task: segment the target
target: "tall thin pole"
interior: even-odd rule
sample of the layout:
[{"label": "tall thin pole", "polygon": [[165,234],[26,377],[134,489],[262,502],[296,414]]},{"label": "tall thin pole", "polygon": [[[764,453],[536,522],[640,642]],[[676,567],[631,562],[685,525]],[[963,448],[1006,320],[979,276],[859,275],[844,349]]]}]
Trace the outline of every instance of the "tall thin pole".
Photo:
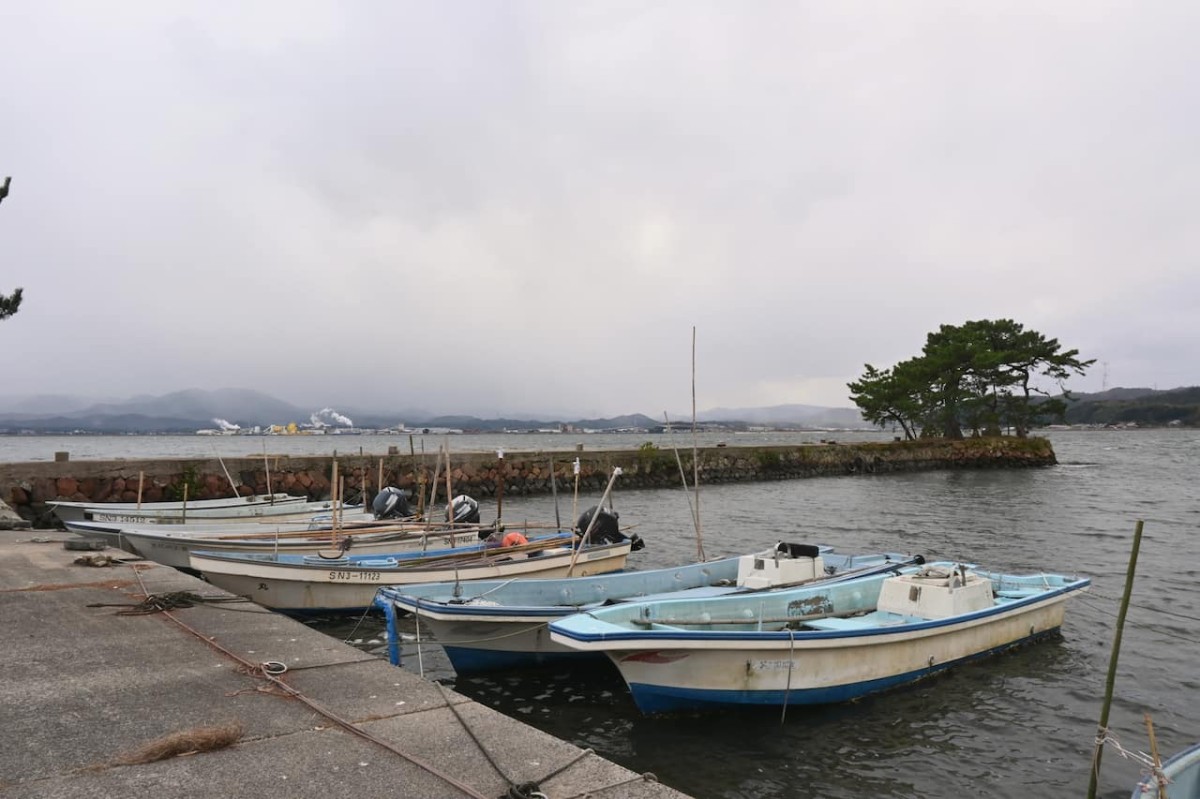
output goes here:
[{"label": "tall thin pole", "polygon": [[445,443],[446,461],[445,481],[447,501],[447,520],[450,524],[454,522],[453,511],[452,478],[450,464],[449,443],[448,438]]},{"label": "tall thin pole", "polygon": [[1129,560],[1123,596],[1119,611],[1107,676],[1105,692],[1098,728],[1092,764],[1088,795],[1088,799],[1095,799],[1102,756],[1112,699],[1124,624],[1132,590],[1143,529],[1143,520],[1137,520],[1131,554]]},{"label": "tall thin pole", "polygon": [[573,570],[580,551],[588,545],[591,532],[600,516],[600,512],[603,508],[605,500],[608,498],[616,479],[623,471],[618,467],[614,467],[612,474],[605,490],[592,516],[586,529],[583,533],[573,552],[566,576],[569,577],[573,575]]},{"label": "tall thin pole", "polygon": [[562,527],[559,509],[556,485],[557,481],[553,456],[550,456],[550,478],[556,518],[556,526],[560,531]]},{"label": "tall thin pole", "polygon": [[231,476],[221,456],[216,450],[215,445],[213,445],[213,450],[227,478],[231,489],[235,495],[239,494],[235,487]]},{"label": "tall thin pole", "polygon": [[271,484],[270,466],[265,444],[265,440],[262,442],[263,446],[264,465],[266,478],[267,491],[270,503],[274,505],[274,499]]},{"label": "tall thin pole", "polygon": [[338,517],[337,510],[338,488],[339,479],[338,474],[338,463],[336,459],[332,461],[331,488],[331,509],[332,521],[331,540],[334,547],[336,548],[338,543]]},{"label": "tall thin pole", "polygon": [[694,518],[700,562],[704,560],[702,536],[698,471],[697,423],[695,377],[696,329],[693,325],[692,338],[692,428],[693,450],[693,491],[695,495],[694,512]]},{"label": "tall thin pole", "polygon": [[573,526],[578,518],[577,510],[580,476],[581,469],[580,460],[577,456],[573,461],[574,484],[574,491],[571,521]]},{"label": "tall thin pole", "polygon": [[144,478],[144,470],[139,472],[139,477],[137,497],[137,508],[140,509],[142,505]]},{"label": "tall thin pole", "polygon": [[498,466],[497,473],[497,521],[502,520],[502,511],[504,488],[506,482],[504,453],[503,449],[497,449]]},{"label": "tall thin pole", "polygon": [[[681,477],[682,486],[689,506],[689,512],[692,518],[697,540],[697,561],[702,563],[705,559],[702,542],[701,534],[698,523],[698,518],[696,514],[686,480],[686,475],[678,449],[672,440],[672,446],[675,456]],[[670,433],[670,422],[667,414],[664,410],[664,421],[669,435]]]}]

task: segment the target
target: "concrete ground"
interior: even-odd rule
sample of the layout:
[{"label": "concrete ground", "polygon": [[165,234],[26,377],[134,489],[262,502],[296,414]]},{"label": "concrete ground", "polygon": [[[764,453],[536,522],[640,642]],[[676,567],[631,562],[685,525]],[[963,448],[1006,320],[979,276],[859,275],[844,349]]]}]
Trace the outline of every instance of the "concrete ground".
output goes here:
[{"label": "concrete ground", "polygon": [[[687,799],[682,794],[529,727],[288,618],[243,601],[208,603],[163,612],[123,615],[148,596],[184,591],[212,598],[229,596],[200,580],[112,549],[97,552],[69,551],[63,545],[74,536],[53,530],[0,531],[0,708],[0,795],[7,797],[197,797],[337,797],[411,799],[506,796],[513,787],[532,782],[549,799],[589,796],[607,799]],[[166,736],[234,724],[234,744],[208,752],[186,752],[155,762],[121,765],[143,747]],[[262,664],[275,662],[287,667],[276,679],[263,673]],[[123,559],[106,566],[76,564],[77,558]],[[527,785],[519,795],[538,795]]]}]

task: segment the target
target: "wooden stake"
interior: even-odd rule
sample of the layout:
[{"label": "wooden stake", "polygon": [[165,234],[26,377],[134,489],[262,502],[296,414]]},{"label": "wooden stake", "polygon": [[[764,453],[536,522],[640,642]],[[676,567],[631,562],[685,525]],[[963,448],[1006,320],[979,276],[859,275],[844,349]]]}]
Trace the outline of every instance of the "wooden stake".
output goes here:
[{"label": "wooden stake", "polygon": [[566,577],[573,576],[573,569],[579,553],[589,542],[591,532],[600,515],[600,511],[609,495],[617,477],[622,473],[620,467],[615,467],[604,492],[590,520],[588,525],[572,553],[572,556]]},{"label": "wooden stake", "polygon": [[1103,750],[1103,744],[1106,734],[1114,687],[1123,629],[1132,590],[1143,529],[1143,520],[1137,520],[1131,554],[1129,560],[1123,596],[1119,611],[1107,676],[1105,693],[1096,738],[1097,742],[1094,750],[1088,794],[1088,799],[1095,799]]},{"label": "wooden stake", "polygon": [[236,495],[238,495],[231,476],[222,458],[216,450],[215,445],[213,445],[213,450],[229,483],[231,491]]},{"label": "wooden stake", "polygon": [[137,497],[137,508],[141,509],[143,493],[144,477],[144,471],[139,471],[139,477]]},{"label": "wooden stake", "polygon": [[1162,769],[1162,765],[1158,749],[1152,720],[1149,713],[1144,713],[1144,719],[1147,729],[1150,746],[1153,769],[1153,775],[1156,781],[1158,790],[1157,797],[1164,799],[1168,796],[1168,780]]},{"label": "wooden stake", "polygon": [[336,547],[338,543],[338,520],[337,507],[338,485],[339,480],[338,473],[338,463],[336,459],[332,463],[331,485],[332,533],[331,538],[332,544]]},{"label": "wooden stake", "polygon": [[699,559],[702,563],[704,559],[701,526],[699,484],[698,477],[698,453],[696,423],[695,357],[696,347],[696,329],[693,325],[692,346],[692,428],[693,450],[693,491],[695,495],[694,514],[694,520],[697,537]]},{"label": "wooden stake", "polygon": [[498,523],[502,518],[502,514],[503,496],[506,479],[504,468],[505,466],[503,448],[497,451],[498,464],[497,501],[497,516],[496,516]]},{"label": "wooden stake", "polygon": [[446,460],[446,469],[445,476],[447,503],[447,522],[453,522],[452,507],[453,498],[452,489],[452,479],[449,456],[449,444],[448,439],[445,443]]},{"label": "wooden stake", "polygon": [[556,486],[557,480],[553,455],[550,458],[550,475],[553,499],[555,508],[556,520],[556,525],[561,531],[561,523]]},{"label": "wooden stake", "polygon": [[[691,515],[696,535],[697,543],[697,556],[698,562],[704,562],[705,558],[702,541],[702,538],[697,515],[692,502],[691,494],[688,490],[684,468],[677,448],[672,441],[673,449],[681,477],[683,489],[688,502],[690,515]],[[670,423],[666,412],[664,410],[664,420],[669,432],[670,429]]]},{"label": "wooden stake", "polygon": [[265,470],[267,490],[270,504],[274,505],[274,498],[271,486],[271,482],[270,467],[266,449],[265,440],[262,442],[263,448],[264,466]]},{"label": "wooden stake", "polygon": [[188,499],[189,486],[185,479],[184,485],[182,510],[181,515],[181,521],[186,523],[186,514]]}]

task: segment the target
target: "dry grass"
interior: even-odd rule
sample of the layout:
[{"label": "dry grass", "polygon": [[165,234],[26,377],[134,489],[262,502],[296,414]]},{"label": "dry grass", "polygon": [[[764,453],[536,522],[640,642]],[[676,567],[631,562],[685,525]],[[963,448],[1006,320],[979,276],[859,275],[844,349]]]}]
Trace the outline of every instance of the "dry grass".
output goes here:
[{"label": "dry grass", "polygon": [[199,727],[170,734],[150,742],[136,750],[121,756],[112,762],[112,765],[132,765],[150,763],[182,755],[217,750],[233,745],[242,737],[243,729],[241,723],[232,723],[224,725]]}]

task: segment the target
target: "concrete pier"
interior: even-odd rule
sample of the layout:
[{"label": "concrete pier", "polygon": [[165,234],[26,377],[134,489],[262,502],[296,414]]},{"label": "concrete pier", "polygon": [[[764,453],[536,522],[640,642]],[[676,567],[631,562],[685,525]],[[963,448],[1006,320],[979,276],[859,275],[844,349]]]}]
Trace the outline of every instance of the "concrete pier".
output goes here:
[{"label": "concrete pier", "polygon": [[[145,607],[148,595],[167,605],[168,595],[186,592],[207,599],[232,599],[220,590],[180,572],[109,549],[100,552],[70,551],[63,544],[76,536],[54,531],[0,531],[0,707],[0,793],[6,797],[242,797],[287,796],[293,799],[340,796],[416,799],[471,797],[494,799],[523,784],[524,796],[536,789],[552,799],[588,795],[617,799],[687,799],[683,794],[536,730],[288,618],[243,601],[204,601],[163,611]],[[202,728],[233,730],[221,748],[198,752],[203,743],[187,740],[165,759],[143,763],[146,746],[172,736],[205,732]]]}]

